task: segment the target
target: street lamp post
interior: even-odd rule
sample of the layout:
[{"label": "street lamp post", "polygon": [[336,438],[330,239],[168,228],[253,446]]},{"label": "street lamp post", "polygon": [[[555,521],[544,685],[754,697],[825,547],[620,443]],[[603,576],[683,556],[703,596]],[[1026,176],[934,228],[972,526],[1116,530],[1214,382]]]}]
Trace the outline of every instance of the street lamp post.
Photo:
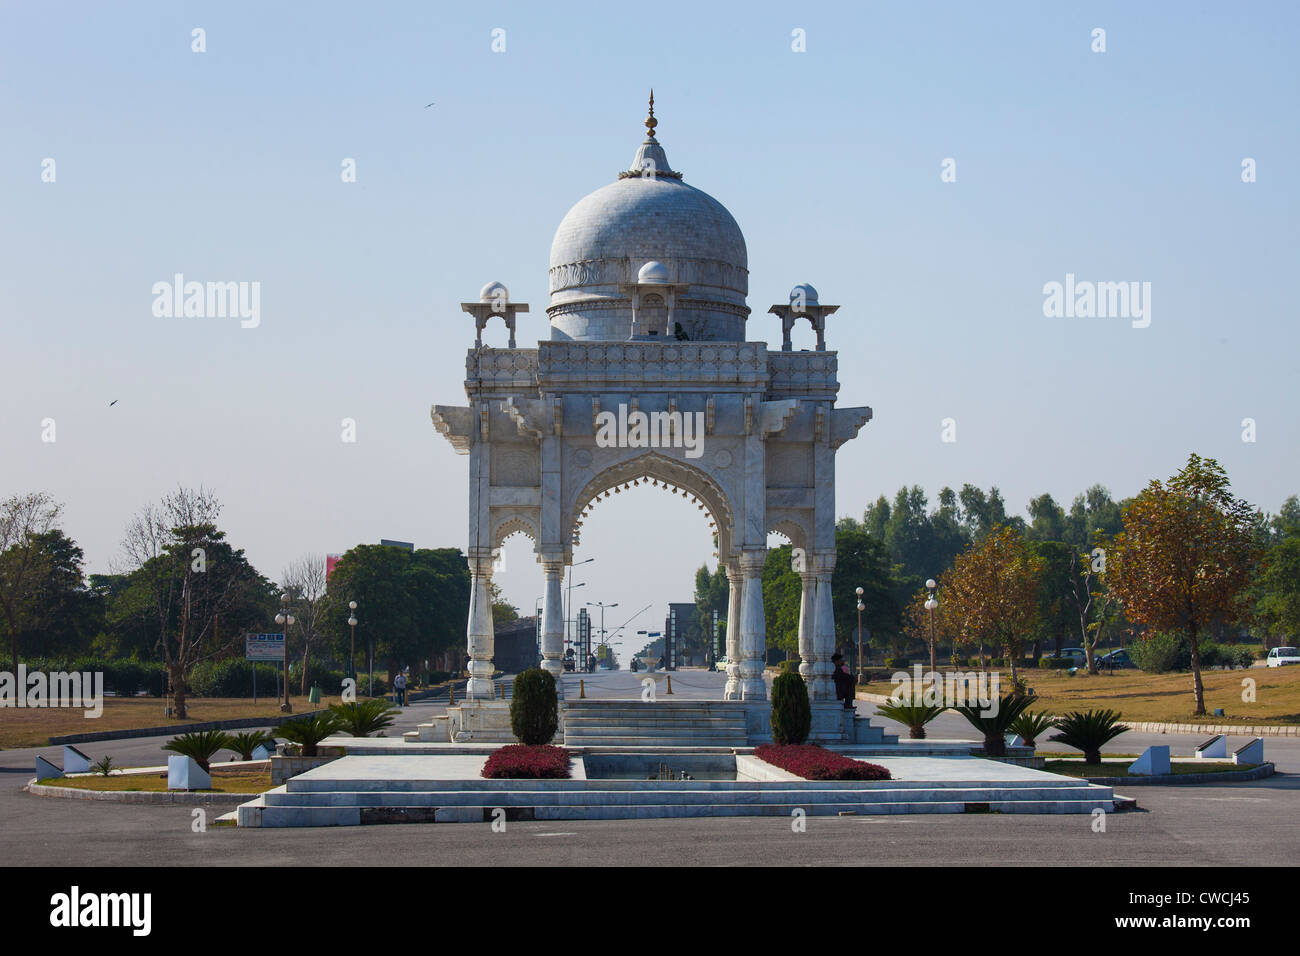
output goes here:
[{"label": "street lamp post", "polygon": [[[587,606],[596,606],[600,608],[602,612],[600,633],[603,641],[605,633],[604,622],[604,615],[605,609],[619,606],[617,601],[607,605],[602,602],[587,602]],[[585,659],[583,662],[584,667],[588,664]],[[590,649],[588,646],[587,651],[590,655]]]},{"label": "street lamp post", "polygon": [[284,713],[292,713],[287,678],[287,641],[288,627],[295,622],[295,618],[289,611],[289,596],[287,592],[281,595],[282,611],[274,617],[276,624],[285,626],[285,649],[282,661],[283,683],[284,692],[283,703],[279,709]]},{"label": "street lamp post", "polygon": [[351,632],[350,667],[350,674],[353,684],[353,691],[355,694],[356,686],[355,655],[355,628],[358,622],[355,613],[357,606],[356,600],[351,600],[348,605],[350,612],[347,622],[350,628]]},{"label": "street lamp post", "polygon": [[[585,582],[574,585],[572,581],[572,570],[575,565],[570,563],[568,571],[568,575],[567,598],[566,602],[567,614],[564,615],[565,627],[565,641],[566,645],[571,643],[570,636],[570,617],[572,614],[572,590],[576,587],[584,586]],[[577,565],[581,565],[593,562],[596,558],[592,557],[576,563]]]},{"label": "street lamp post", "polygon": [[858,683],[861,684],[863,680],[863,653],[862,614],[865,608],[862,598],[865,590],[860,586],[856,588],[857,601],[858,623],[857,645],[858,657]]},{"label": "street lamp post", "polygon": [[929,617],[930,647],[930,669],[933,674],[936,670],[936,653],[933,615],[938,603],[934,595],[938,583],[931,577],[924,583],[929,591],[929,596],[924,605]]}]

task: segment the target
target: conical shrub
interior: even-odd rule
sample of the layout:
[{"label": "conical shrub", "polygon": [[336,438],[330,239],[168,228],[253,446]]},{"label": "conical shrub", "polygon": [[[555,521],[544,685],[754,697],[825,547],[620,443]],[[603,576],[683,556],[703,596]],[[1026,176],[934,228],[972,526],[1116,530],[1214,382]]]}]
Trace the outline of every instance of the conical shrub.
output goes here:
[{"label": "conical shrub", "polygon": [[510,710],[512,732],[521,743],[532,746],[549,744],[558,729],[558,698],[554,676],[540,668],[531,668],[519,674],[514,681]]},{"label": "conical shrub", "polygon": [[795,671],[776,675],[772,687],[771,721],[774,741],[778,744],[803,744],[811,733],[811,710],[805,682],[802,676]]}]

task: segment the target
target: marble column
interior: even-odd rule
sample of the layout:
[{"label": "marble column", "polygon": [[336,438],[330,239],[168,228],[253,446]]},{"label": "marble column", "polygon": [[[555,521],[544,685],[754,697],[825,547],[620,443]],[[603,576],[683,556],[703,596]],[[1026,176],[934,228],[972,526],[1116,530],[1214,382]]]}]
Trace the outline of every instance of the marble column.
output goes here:
[{"label": "marble column", "polygon": [[729,586],[729,602],[726,635],[727,678],[724,699],[736,700],[741,699],[739,671],[740,649],[740,630],[742,610],[743,575],[736,565],[729,565],[726,570]]},{"label": "marble column", "polygon": [[467,697],[471,699],[492,699],[495,695],[495,687],[492,678],[494,667],[491,659],[494,655],[494,637],[490,588],[492,567],[492,555],[489,549],[471,549],[469,560],[471,575],[471,588],[467,638],[469,658],[468,668],[470,675],[467,687]]},{"label": "marble column", "polygon": [[563,634],[564,628],[562,602],[562,582],[565,566],[562,558],[543,557],[543,566],[545,577],[545,592],[543,618],[541,625],[542,668],[554,677],[558,695],[563,698],[562,680],[563,670]]},{"label": "marble column", "polygon": [[835,693],[831,677],[832,669],[831,659],[835,646],[834,610],[831,587],[835,556],[834,552],[816,555],[814,567],[815,587],[815,603],[812,640],[816,660],[811,668],[812,680],[810,687],[813,700],[835,700]]},{"label": "marble column", "polygon": [[802,588],[799,619],[798,642],[799,653],[801,660],[799,670],[807,686],[810,700],[821,699],[817,692],[819,673],[816,666],[822,659],[818,652],[818,647],[815,639],[816,595],[817,580],[815,572],[799,569]]},{"label": "marble column", "polygon": [[743,550],[740,560],[743,581],[740,641],[740,660],[738,672],[742,700],[766,700],[766,685],[763,679],[766,650],[764,613],[762,589],[762,573],[766,556],[766,548]]}]

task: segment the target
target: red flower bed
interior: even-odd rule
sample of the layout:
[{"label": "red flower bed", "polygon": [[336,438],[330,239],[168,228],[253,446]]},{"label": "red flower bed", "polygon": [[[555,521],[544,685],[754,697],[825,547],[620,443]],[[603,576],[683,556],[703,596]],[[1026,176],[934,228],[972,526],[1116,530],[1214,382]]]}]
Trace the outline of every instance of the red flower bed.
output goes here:
[{"label": "red flower bed", "polygon": [[482,769],[482,777],[496,779],[565,779],[570,777],[568,752],[563,748],[549,745],[510,745],[501,748],[491,754]]},{"label": "red flower bed", "polygon": [[884,767],[852,759],[815,745],[784,745],[766,744],[755,748],[754,755],[758,758],[808,780],[892,780],[890,772]]}]

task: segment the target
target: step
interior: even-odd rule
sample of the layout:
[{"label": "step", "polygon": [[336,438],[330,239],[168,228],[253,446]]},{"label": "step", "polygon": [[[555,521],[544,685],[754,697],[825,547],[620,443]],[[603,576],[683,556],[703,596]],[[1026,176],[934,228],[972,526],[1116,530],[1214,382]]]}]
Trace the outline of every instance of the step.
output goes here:
[{"label": "step", "polygon": [[[797,810],[812,816],[855,815],[872,816],[905,814],[978,812],[1076,814],[1113,809],[1113,799],[1101,796],[1084,799],[1021,801],[903,801],[891,803],[846,803],[817,805],[798,802],[762,804],[660,804],[591,806],[575,805],[551,805],[506,809],[507,819],[570,820],[760,816],[791,817]],[[363,815],[375,822],[389,822],[403,815],[413,822],[489,822],[495,818],[494,807],[260,807],[245,814],[245,806],[241,808],[240,825],[271,827],[310,826],[353,826],[362,824]]]},{"label": "step", "polygon": [[619,747],[642,747],[646,748],[663,747],[741,747],[747,745],[744,736],[736,737],[693,736],[686,737],[612,735],[580,735],[576,737],[565,736],[565,745]]},{"label": "step", "polygon": [[589,806],[765,805],[769,804],[815,806],[848,804],[867,805],[943,802],[1012,803],[1054,803],[1093,799],[1114,799],[1110,789],[1085,786],[1065,788],[1026,788],[978,787],[933,789],[921,786],[904,789],[882,790],[818,790],[797,792],[751,789],[724,791],[697,789],[669,789],[652,786],[645,789],[617,790],[479,792],[452,790],[417,792],[390,791],[315,793],[281,792],[265,796],[264,807],[434,806],[480,807]]}]

